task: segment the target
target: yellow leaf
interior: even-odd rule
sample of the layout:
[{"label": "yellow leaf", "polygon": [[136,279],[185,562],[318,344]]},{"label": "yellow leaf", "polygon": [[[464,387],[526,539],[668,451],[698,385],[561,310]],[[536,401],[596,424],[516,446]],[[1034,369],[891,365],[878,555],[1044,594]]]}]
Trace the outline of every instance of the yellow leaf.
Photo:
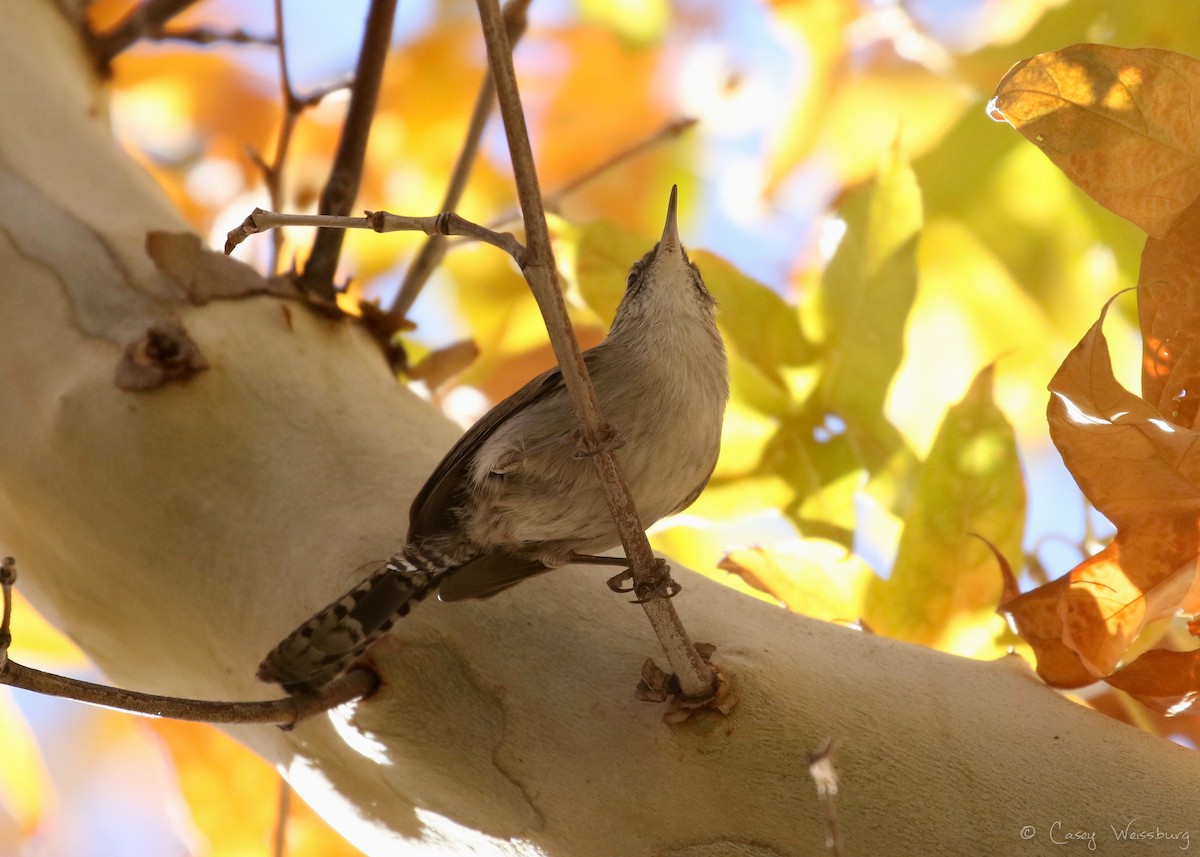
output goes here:
[{"label": "yellow leaf", "polygon": [[[870,588],[867,617],[871,627],[890,636],[969,654],[998,655],[993,642],[1004,627],[993,611],[998,604],[1001,582],[991,550],[969,534],[978,532],[1007,557],[1020,557],[1025,513],[1025,489],[1012,428],[992,397],[994,367],[988,367],[979,374],[963,398],[946,414],[920,476],[912,508],[906,519],[891,577],[875,582]],[[979,633],[969,634],[963,626],[979,626]],[[973,648],[959,648],[965,642]]]},{"label": "yellow leaf", "polygon": [[634,46],[642,46],[654,42],[662,36],[669,22],[670,10],[665,0],[580,0],[580,10],[584,19],[601,24],[611,29]]},{"label": "yellow leaf", "polygon": [[870,583],[876,576],[864,560],[838,544],[822,540],[807,539],[791,542],[777,543],[770,548],[758,547],[737,549],[727,554],[720,564],[721,568],[740,577],[752,586],[773,596],[792,611],[823,620],[847,623],[855,622],[862,617],[864,596]]}]

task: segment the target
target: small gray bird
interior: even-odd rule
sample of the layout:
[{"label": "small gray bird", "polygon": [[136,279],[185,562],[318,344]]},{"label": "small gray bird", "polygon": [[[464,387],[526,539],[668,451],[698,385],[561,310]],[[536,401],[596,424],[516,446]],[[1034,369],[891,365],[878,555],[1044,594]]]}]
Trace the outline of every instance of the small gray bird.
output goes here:
[{"label": "small gray bird", "polygon": [[[526,578],[572,562],[604,561],[591,555],[617,546],[620,541],[592,462],[579,451],[579,426],[559,369],[542,374],[490,410],[450,450],[413,501],[407,544],[375,573],[291,632],[261,663],[257,676],[294,692],[316,689],[346,669],[417,602],[436,590],[447,601],[490,596]],[[620,463],[641,519],[647,525],[692,504],[707,483],[717,459],[728,388],[727,357],[714,320],[715,302],[679,240],[673,187],[661,240],[629,270],[625,294],[606,339],[583,355],[605,417],[618,435]]]}]

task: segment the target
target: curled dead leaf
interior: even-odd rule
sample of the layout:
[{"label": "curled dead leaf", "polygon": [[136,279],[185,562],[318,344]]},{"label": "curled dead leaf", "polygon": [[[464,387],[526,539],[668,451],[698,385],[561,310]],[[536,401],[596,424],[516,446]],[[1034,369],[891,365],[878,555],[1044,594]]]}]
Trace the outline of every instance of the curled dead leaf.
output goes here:
[{"label": "curled dead leaf", "polygon": [[[1152,404],[1126,390],[1115,380],[1102,325],[1111,300],[1051,381],[1047,416],[1052,439],[1083,493],[1117,528],[1116,537],[1104,550],[1080,563],[1063,577],[1007,601],[1003,606],[1017,631],[1035,650],[1039,674],[1053,686],[1069,688],[1110,677],[1150,622],[1200,610],[1200,433],[1168,422]],[[1178,688],[1164,686],[1156,695],[1148,687],[1167,673],[1148,667],[1161,657],[1157,655],[1118,681],[1140,681],[1140,695],[1179,701]]]},{"label": "curled dead leaf", "polygon": [[673,691],[670,685],[674,676],[666,673],[656,665],[653,659],[648,658],[643,664],[640,680],[635,691],[635,696],[638,700],[656,703],[665,701],[670,694],[677,691],[677,687]]},{"label": "curled dead leaf", "polygon": [[184,293],[188,301],[196,305],[203,305],[212,300],[237,298],[261,294],[273,294],[277,296],[298,299],[301,295],[290,278],[265,279],[244,263],[204,247],[199,236],[189,232],[152,231],[147,233],[145,244],[147,253],[162,273],[171,279]]}]

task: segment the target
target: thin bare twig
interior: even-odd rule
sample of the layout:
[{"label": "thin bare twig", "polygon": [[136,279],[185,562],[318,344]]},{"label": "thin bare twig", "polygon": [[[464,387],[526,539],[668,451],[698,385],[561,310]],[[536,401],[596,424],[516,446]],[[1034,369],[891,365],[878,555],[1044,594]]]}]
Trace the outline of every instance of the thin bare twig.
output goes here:
[{"label": "thin bare twig", "polygon": [[198,0],[145,0],[108,32],[90,36],[90,46],[99,68],[106,69],[114,58],[142,38],[159,35],[167,22],[194,4]]},{"label": "thin bare twig", "polygon": [[658,591],[661,581],[656,562],[609,439],[612,435],[602,414],[577,341],[569,321],[557,277],[541,195],[509,45],[497,0],[476,0],[506,134],[527,236],[526,258],[522,268],[546,322],[548,334],[568,392],[575,407],[585,449],[591,452],[604,493],[630,564],[639,598],[679,681],[683,695],[689,698],[709,698],[715,693],[715,675],[692,644],[670,600]]},{"label": "thin bare twig", "polygon": [[[544,197],[543,204],[547,210],[556,211],[560,206],[563,199],[616,167],[648,150],[654,146],[678,137],[695,125],[698,120],[687,117],[681,117],[671,121],[652,133],[604,159]],[[520,211],[515,208],[504,212],[488,222],[489,228],[496,228],[520,218]]]},{"label": "thin bare twig", "polygon": [[[462,146],[452,172],[441,206],[442,211],[456,211],[477,155],[483,132],[494,106],[495,88],[490,71],[481,84]],[[445,255],[446,241],[444,236],[434,235],[426,240],[407,269],[396,298],[387,313],[398,320],[404,319],[432,273]],[[526,13],[531,0],[509,0],[502,10],[510,44],[515,45],[524,34],[527,22]]]},{"label": "thin bare twig", "polygon": [[10,556],[0,560],[0,596],[3,602],[0,618],[0,684],[34,692],[142,715],[200,722],[238,724],[261,723],[291,727],[312,716],[370,694],[378,684],[378,678],[372,671],[361,668],[355,669],[314,693],[267,701],[233,702],[198,700],[141,693],[52,674],[21,665],[7,656],[11,641],[10,624],[12,604],[12,588],[16,578],[15,560]]},{"label": "thin bare twig", "polygon": [[154,42],[169,41],[177,41],[200,45],[208,45],[216,43],[250,45],[277,45],[276,37],[254,34],[240,28],[233,30],[219,30],[214,28],[198,26],[180,29],[164,29],[154,33],[147,33],[145,38]]},{"label": "thin bare twig", "polygon": [[[317,89],[304,96],[297,94],[292,84],[289,66],[282,0],[273,0],[276,35],[275,40],[279,56],[281,98],[283,103],[283,114],[273,158],[269,164],[256,150],[249,150],[249,155],[263,175],[272,210],[280,210],[284,208],[285,167],[293,135],[300,116],[304,111],[319,104],[329,94],[349,88],[353,83],[353,78],[347,78]],[[271,237],[271,254],[267,272],[271,276],[278,274],[283,241],[281,233],[273,231]]]},{"label": "thin bare twig", "polygon": [[[678,137],[695,125],[697,120],[685,116],[671,121],[649,135],[598,163],[545,197],[544,206],[549,210],[557,209],[563,198],[628,160],[661,143]],[[435,235],[425,243],[407,270],[396,298],[388,311],[389,315],[399,320],[406,316],[429,277],[443,258],[448,246],[444,238]],[[459,199],[454,190],[460,173],[468,173],[471,161],[466,156],[478,142],[477,133],[481,133],[491,108],[494,89],[490,76],[477,101],[466,141],[455,168],[454,175],[442,207],[444,211],[454,210]],[[489,225],[493,228],[519,218],[519,210],[513,209],[492,220]],[[507,20],[509,4],[503,9]]]},{"label": "thin bare twig", "polygon": [[317,693],[264,701],[235,702],[200,700],[141,693],[43,672],[8,659],[0,671],[0,684],[49,695],[146,716],[201,722],[233,724],[271,724],[293,726],[305,719],[372,693],[379,679],[373,672],[361,668],[355,669],[322,688]]},{"label": "thin bare twig", "polygon": [[617,166],[666,141],[677,138],[697,124],[698,120],[690,117],[679,117],[669,122],[659,129],[607,158],[560,187],[545,198],[545,204],[548,209],[554,210],[562,199]]},{"label": "thin bare twig", "polygon": [[348,217],[329,215],[306,215],[272,212],[256,208],[240,225],[228,233],[224,250],[228,254],[250,235],[287,226],[313,226],[329,229],[369,229],[382,233],[398,231],[419,231],[429,235],[461,236],[496,246],[512,256],[519,266],[526,257],[526,249],[509,233],[499,233],[469,221],[451,212],[430,216],[413,217],[393,214],[385,211],[369,212],[363,217]]},{"label": "thin bare twig", "polygon": [[[372,0],[368,13],[351,97],[330,176],[322,193],[318,210],[321,214],[346,216],[350,213],[358,192],[371,125],[375,113],[382,82],[382,75],[389,47],[397,0]],[[342,229],[320,229],[314,241],[311,253],[300,280],[301,286],[328,301],[334,301],[335,293],[333,281],[345,235]]]}]

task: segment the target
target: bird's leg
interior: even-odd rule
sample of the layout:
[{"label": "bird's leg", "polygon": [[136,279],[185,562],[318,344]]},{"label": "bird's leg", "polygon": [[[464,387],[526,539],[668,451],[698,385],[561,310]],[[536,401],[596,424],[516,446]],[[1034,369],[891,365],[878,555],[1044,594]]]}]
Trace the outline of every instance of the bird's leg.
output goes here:
[{"label": "bird's leg", "polygon": [[678,594],[683,587],[670,576],[670,568],[664,559],[655,557],[657,575],[646,587],[624,586],[633,580],[628,558],[622,557],[614,557],[572,553],[569,558],[571,563],[616,566],[621,566],[623,570],[606,581],[609,588],[617,593],[636,592],[639,597],[632,603],[643,603],[662,594],[669,598]]}]

